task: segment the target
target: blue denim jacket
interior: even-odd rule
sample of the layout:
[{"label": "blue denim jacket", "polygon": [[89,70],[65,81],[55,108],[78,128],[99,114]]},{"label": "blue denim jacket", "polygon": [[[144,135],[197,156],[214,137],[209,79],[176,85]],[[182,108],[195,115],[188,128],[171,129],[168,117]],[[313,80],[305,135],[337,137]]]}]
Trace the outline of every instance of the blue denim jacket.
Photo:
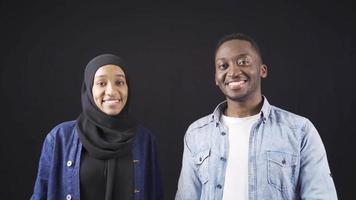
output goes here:
[{"label": "blue denim jacket", "polygon": [[[80,159],[82,149],[82,145],[78,137],[76,126],[76,121],[69,121],[58,125],[48,134],[44,142],[39,164],[38,174],[36,180],[33,194],[30,200],[80,200],[80,183],[79,179]],[[135,200],[158,200],[162,199],[161,183],[156,151],[155,141],[153,135],[146,129],[143,126],[139,125],[136,137],[132,148],[134,167],[134,174]]]},{"label": "blue denim jacket", "polygon": [[[334,200],[338,198],[336,192],[329,168],[325,149],[317,131],[311,122],[307,119],[273,106],[265,98],[261,111],[261,116],[258,122],[253,125],[249,139],[248,182],[249,200],[312,199]],[[184,139],[184,149],[181,172],[175,200],[217,200],[222,199],[226,166],[228,155],[228,130],[220,121],[221,114],[226,105],[226,101],[218,105],[213,114],[209,115],[198,120],[189,126]]]}]

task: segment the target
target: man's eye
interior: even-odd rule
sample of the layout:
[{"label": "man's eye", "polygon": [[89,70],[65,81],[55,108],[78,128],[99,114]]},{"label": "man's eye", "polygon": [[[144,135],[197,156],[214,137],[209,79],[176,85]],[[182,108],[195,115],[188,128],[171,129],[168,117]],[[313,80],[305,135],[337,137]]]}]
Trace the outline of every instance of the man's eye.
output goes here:
[{"label": "man's eye", "polygon": [[220,64],[219,67],[218,65],[219,69],[224,70],[228,68],[228,64],[226,63],[222,63],[224,64]]},{"label": "man's eye", "polygon": [[238,59],[237,62],[237,64],[241,66],[247,65],[251,64],[250,63],[248,59]]}]

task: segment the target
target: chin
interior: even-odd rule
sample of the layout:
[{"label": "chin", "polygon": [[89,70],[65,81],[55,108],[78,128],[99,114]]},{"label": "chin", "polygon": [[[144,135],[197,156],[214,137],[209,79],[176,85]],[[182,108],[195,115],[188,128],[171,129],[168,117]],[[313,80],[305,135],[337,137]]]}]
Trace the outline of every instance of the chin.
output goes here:
[{"label": "chin", "polygon": [[107,111],[104,113],[110,116],[113,116],[118,115],[121,111],[122,110],[117,111],[109,110],[111,111]]},{"label": "chin", "polygon": [[242,97],[227,97],[227,99],[228,99],[235,102],[242,102],[246,101],[246,99]]},{"label": "chin", "polygon": [[231,99],[230,100],[239,102],[246,101],[248,99],[248,95],[242,94],[238,94],[230,95],[232,94],[227,94],[225,95],[227,99]]}]

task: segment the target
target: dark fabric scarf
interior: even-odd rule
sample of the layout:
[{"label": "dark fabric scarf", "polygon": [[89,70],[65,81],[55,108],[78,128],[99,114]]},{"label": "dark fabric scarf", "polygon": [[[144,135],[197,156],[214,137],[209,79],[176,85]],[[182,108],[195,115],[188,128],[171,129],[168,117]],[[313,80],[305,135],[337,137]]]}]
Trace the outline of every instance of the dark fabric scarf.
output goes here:
[{"label": "dark fabric scarf", "polygon": [[108,168],[105,200],[111,200],[114,179],[113,181],[115,170],[115,159],[121,155],[131,151],[131,146],[135,136],[136,126],[136,122],[128,113],[128,109],[129,97],[126,104],[122,111],[117,116],[110,116],[102,112],[96,105],[94,101],[92,91],[94,76],[97,70],[104,65],[111,64],[119,66],[125,73],[126,80],[128,85],[128,78],[125,69],[126,65],[123,60],[116,56],[111,54],[104,54],[96,57],[89,62],[85,68],[84,79],[82,86],[81,98],[82,108],[82,112],[77,120],[77,128],[80,140],[90,156],[99,159],[108,160]]}]

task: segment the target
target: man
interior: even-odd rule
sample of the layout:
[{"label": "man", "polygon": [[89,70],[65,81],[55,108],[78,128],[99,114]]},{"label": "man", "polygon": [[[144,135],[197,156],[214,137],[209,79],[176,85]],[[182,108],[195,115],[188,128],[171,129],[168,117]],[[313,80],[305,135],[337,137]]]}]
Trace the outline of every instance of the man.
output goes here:
[{"label": "man", "polygon": [[257,44],[252,38],[243,34],[232,34],[221,39],[216,48],[215,57],[215,82],[227,99],[218,105],[212,114],[204,117],[191,124],[185,135],[183,159],[176,200],[244,200],[307,199],[338,199],[331,175],[324,146],[316,129],[308,119],[270,105],[266,98],[261,93],[261,78],[267,77],[267,66],[263,64],[262,58]]}]

